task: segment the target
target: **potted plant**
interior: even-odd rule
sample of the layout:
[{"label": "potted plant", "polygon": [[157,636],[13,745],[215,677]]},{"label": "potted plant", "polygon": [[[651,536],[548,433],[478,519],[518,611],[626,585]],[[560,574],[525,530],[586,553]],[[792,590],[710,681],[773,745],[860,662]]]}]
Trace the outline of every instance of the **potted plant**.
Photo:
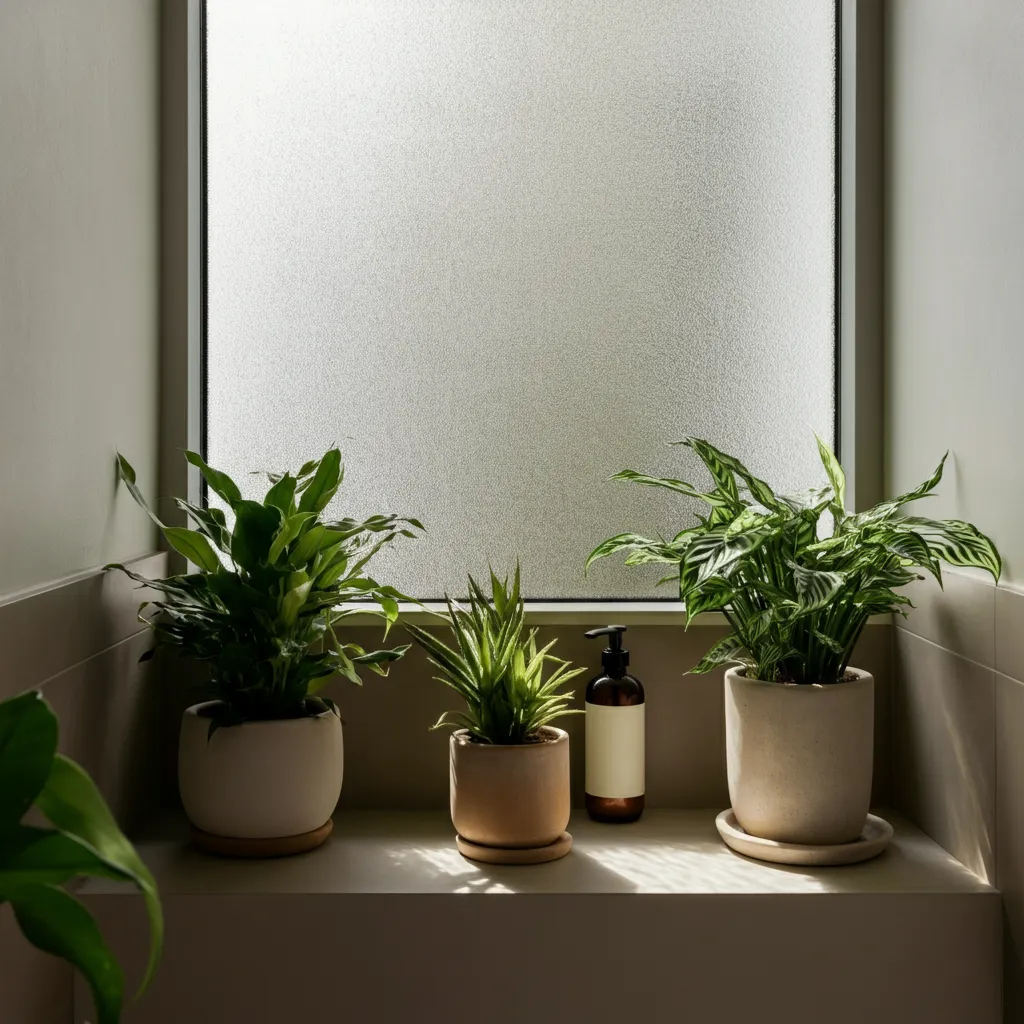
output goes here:
[{"label": "potted plant", "polygon": [[[455,726],[450,742],[450,806],[459,848],[468,857],[502,863],[547,861],[568,853],[572,840],[565,831],[570,815],[569,736],[551,724],[563,715],[577,713],[567,707],[573,695],[563,687],[583,671],[550,653],[556,640],[538,650],[535,630],[526,631],[518,565],[512,585],[490,573],[491,598],[469,577],[468,607],[460,607],[447,597],[448,615],[442,615],[456,643],[449,647],[429,631],[411,624],[405,626],[441,674],[438,678],[462,696],[466,709],[444,713],[433,727]],[[545,679],[545,666],[553,668]]]},{"label": "potted plant", "polygon": [[367,652],[353,643],[340,643],[333,627],[343,616],[371,611],[385,619],[385,634],[397,618],[400,592],[365,575],[366,565],[383,546],[423,528],[417,520],[377,514],[364,521],[321,518],[344,477],[340,453],[336,447],[293,474],[273,475],[263,501],[244,500],[236,483],[191,451],[185,454],[229,511],[200,507],[176,498],[197,529],[164,526],[146,504],[129,463],[118,455],[119,477],[175,549],[195,564],[197,571],[158,580],[145,579],[119,565],[109,565],[161,594],[147,620],[158,643],[208,665],[213,700],[192,706],[184,713],[179,744],[179,785],[183,803],[200,843],[221,852],[256,855],[289,853],[311,848],[326,839],[342,785],[343,751],[341,720],[334,702],[317,692],[335,672],[358,684],[360,665],[385,676],[388,664],[402,656],[409,646]]},{"label": "potted plant", "polygon": [[[120,829],[88,774],[73,761],[57,753],[58,727],[57,717],[38,691],[30,691],[0,703],[0,904],[9,902],[25,939],[42,951],[65,959],[83,974],[92,992],[98,1024],[118,1024],[123,1000],[123,977],[90,912],[64,886],[84,877],[101,877],[131,883],[142,893],[150,923],[150,957],[140,993],[149,985],[160,956],[163,934],[162,910],[152,876]],[[38,827],[21,821],[31,807],[44,816],[53,827]]]},{"label": "potted plant", "polygon": [[797,495],[778,495],[737,460],[701,439],[690,437],[680,443],[697,453],[713,479],[706,492],[680,480],[654,478],[627,469],[614,478],[668,489],[708,504],[709,513],[670,540],[650,540],[630,533],[614,537],[595,548],[587,563],[624,549],[630,564],[657,562],[673,565],[688,623],[702,611],[721,610],[732,629],[691,671],[701,673],[725,665],[727,768],[732,809],[739,826],[751,836],[783,843],[819,846],[857,841],[867,821],[872,779],[873,678],[848,663],[864,626],[873,615],[904,611],[912,602],[896,590],[921,577],[915,570],[924,569],[941,582],[940,562],[986,569],[998,580],[1002,562],[992,542],[969,523],[901,515],[902,506],[930,495],[941,480],[945,456],[933,475],[917,488],[859,514],[845,510],[845,474],[827,443],[817,441],[828,484]]}]

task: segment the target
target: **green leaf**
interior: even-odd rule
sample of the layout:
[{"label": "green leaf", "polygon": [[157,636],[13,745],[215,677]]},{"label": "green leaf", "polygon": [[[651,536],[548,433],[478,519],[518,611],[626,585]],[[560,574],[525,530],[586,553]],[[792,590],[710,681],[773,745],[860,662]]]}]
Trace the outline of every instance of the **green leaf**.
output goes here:
[{"label": "green leaf", "polygon": [[[779,679],[778,667],[780,662],[784,662],[788,657],[800,655],[789,644],[772,642],[760,647],[756,653],[756,664],[755,669],[758,679],[769,682],[782,681],[789,681],[785,679]],[[819,683],[825,682],[825,678],[808,680],[812,682]]]},{"label": "green leaf", "polygon": [[0,826],[19,822],[45,785],[56,750],[58,735],[58,726],[56,716],[38,691],[30,691],[0,703]]},{"label": "green leaf", "polygon": [[0,829],[0,893],[25,885],[62,884],[78,877],[103,877],[123,881],[133,881],[129,873],[102,858],[90,847],[74,837],[59,831],[32,827],[18,824]]},{"label": "green leaf", "polygon": [[930,546],[922,536],[911,530],[902,531],[894,530],[886,530],[878,536],[878,542],[888,551],[892,552],[909,564],[927,569],[941,584],[941,568]]},{"label": "green leaf", "polygon": [[686,566],[698,568],[698,583],[715,574],[719,574],[731,564],[755,551],[770,535],[770,527],[760,524],[746,532],[727,537],[726,527],[715,527],[693,541],[686,550],[685,561]]},{"label": "green leaf", "polygon": [[19,926],[26,939],[38,949],[66,960],[80,971],[90,986],[97,1014],[97,1024],[118,1024],[123,1000],[123,979],[119,966],[107,946],[92,916],[78,900],[58,887],[49,885],[35,885],[0,894],[9,898]]},{"label": "green leaf", "polygon": [[742,642],[735,633],[731,633],[721,640],[714,644],[696,666],[689,670],[688,674],[703,674],[727,664],[749,664],[750,662]]},{"label": "green leaf", "polygon": [[140,991],[145,989],[151,981],[161,954],[163,939],[163,916],[155,882],[150,872],[120,829],[94,783],[83,769],[72,761],[59,754],[54,758],[49,777],[44,788],[36,800],[36,805],[55,827],[90,846],[103,860],[125,872],[143,895],[150,924],[150,956]]},{"label": "green leaf", "polygon": [[834,638],[818,630],[811,631],[815,639],[837,655],[844,655],[846,652],[846,648]]},{"label": "green leaf", "polygon": [[715,481],[718,491],[729,500],[730,504],[734,507],[739,505],[739,495],[734,472],[728,463],[733,460],[706,441],[695,437],[688,437],[678,443],[690,448],[697,454]]},{"label": "green leaf", "polygon": [[642,548],[655,543],[639,535],[631,533],[624,533],[608,539],[600,543],[589,555],[585,564],[585,572],[594,561],[608,556],[621,550],[630,550],[636,548]]},{"label": "green leaf", "polygon": [[631,482],[646,486],[651,486],[671,490],[689,497],[698,499],[714,507],[732,507],[732,499],[717,493],[705,493],[686,482],[670,478],[664,478],[654,477],[631,470],[624,470],[612,475],[611,480]]},{"label": "green leaf", "polygon": [[326,527],[321,524],[313,527],[301,537],[289,557],[289,561],[296,566],[305,565],[315,557],[324,541],[326,533]]},{"label": "green leaf", "polygon": [[116,460],[119,478],[123,482],[136,503],[140,506],[159,529],[164,530],[164,525],[149,506],[136,483],[136,474],[132,466],[121,454],[117,453]]},{"label": "green leaf", "polygon": [[309,512],[300,512],[289,516],[280,527],[270,547],[267,560],[269,564],[275,564],[288,545],[297,537],[305,523],[315,518],[315,513]]},{"label": "green leaf", "polygon": [[178,507],[185,511],[206,535],[226,554],[230,554],[230,533],[226,526],[226,519],[222,510],[214,507],[204,508],[195,505],[180,498],[173,499]]},{"label": "green leaf", "polygon": [[264,504],[278,507],[286,516],[290,513],[297,484],[297,479],[286,473],[268,491],[264,498]]},{"label": "green leaf", "polygon": [[383,676],[387,675],[387,665],[402,658],[410,648],[408,644],[397,648],[374,651],[355,656],[351,659],[352,663],[366,665],[378,674]]},{"label": "green leaf", "polygon": [[251,573],[262,565],[269,564],[269,553],[282,522],[282,512],[274,506],[265,506],[253,501],[238,501],[235,505],[236,521],[232,535],[231,552],[233,560],[241,567]]},{"label": "green leaf", "polygon": [[726,581],[714,576],[688,591],[686,602],[686,614],[688,623],[703,612],[716,611],[726,607],[734,595],[732,585]]},{"label": "green leaf", "polygon": [[824,467],[834,493],[833,513],[841,517],[845,514],[846,476],[840,464],[831,448],[820,436],[815,433],[815,437],[821,461]]},{"label": "green leaf", "polygon": [[224,500],[229,506],[234,507],[235,503],[241,500],[241,494],[238,487],[228,475],[209,466],[198,453],[186,450],[184,454],[187,461],[192,465],[198,468],[212,490]]},{"label": "green leaf", "polygon": [[960,520],[937,521],[918,517],[907,517],[899,522],[917,531],[924,538],[933,554],[952,565],[981,568],[987,571],[998,581],[1002,565],[1000,556],[992,540],[971,524]]},{"label": "green leaf", "polygon": [[206,537],[201,533],[186,528],[176,527],[164,527],[164,535],[171,546],[190,561],[205,571],[210,572],[216,572],[222,567],[218,558]]},{"label": "green leaf", "polygon": [[282,621],[293,625],[306,602],[312,587],[312,582],[305,573],[293,573],[291,577],[296,577],[296,579],[289,578],[288,589],[282,600],[280,614]]},{"label": "green leaf", "polygon": [[743,620],[742,626],[743,638],[748,650],[758,643],[772,627],[779,622],[783,609],[778,607],[768,607]]},{"label": "green leaf", "polygon": [[303,490],[298,511],[319,513],[325,508],[337,490],[342,478],[341,455],[339,449],[333,448],[324,455],[317,468],[315,474]]},{"label": "green leaf", "polygon": [[846,577],[843,573],[826,571],[809,568],[790,561],[798,602],[799,613],[807,613],[827,606],[842,589],[846,582]]},{"label": "green leaf", "polygon": [[739,477],[744,483],[754,500],[766,508],[776,511],[784,510],[785,506],[779,502],[771,488],[766,482],[755,476],[737,459],[724,453],[705,440],[694,437],[689,437],[678,443],[688,446],[697,453],[721,489],[737,504],[735,477]]},{"label": "green leaf", "polygon": [[331,587],[346,571],[349,559],[340,553],[327,562],[316,577],[316,586],[320,589]]},{"label": "green leaf", "polygon": [[929,495],[941,481],[945,462],[948,457],[948,450],[943,456],[938,466],[930,478],[916,488],[893,499],[893,503],[898,507],[917,500]]},{"label": "green leaf", "polygon": [[390,625],[397,621],[399,614],[399,605],[397,601],[392,598],[387,596],[378,598],[380,606],[384,613],[386,620]]}]

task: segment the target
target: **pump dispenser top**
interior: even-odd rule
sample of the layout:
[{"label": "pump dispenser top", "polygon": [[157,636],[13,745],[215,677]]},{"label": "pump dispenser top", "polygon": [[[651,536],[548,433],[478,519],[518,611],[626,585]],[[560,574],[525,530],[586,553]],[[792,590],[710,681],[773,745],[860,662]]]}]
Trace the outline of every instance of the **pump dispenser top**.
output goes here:
[{"label": "pump dispenser top", "polygon": [[626,627],[622,625],[610,625],[605,627],[589,630],[584,635],[589,639],[594,639],[601,636],[608,636],[609,644],[602,653],[602,664],[609,677],[617,679],[622,678],[629,663],[629,651],[622,648],[622,634],[626,631]]}]

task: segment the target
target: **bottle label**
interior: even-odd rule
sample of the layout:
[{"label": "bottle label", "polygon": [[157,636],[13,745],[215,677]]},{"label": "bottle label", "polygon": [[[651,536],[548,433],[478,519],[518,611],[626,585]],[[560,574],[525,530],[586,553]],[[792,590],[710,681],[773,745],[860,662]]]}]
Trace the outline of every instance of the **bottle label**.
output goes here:
[{"label": "bottle label", "polygon": [[604,706],[587,702],[585,706],[586,744],[585,756],[586,768],[586,793],[592,796],[611,799],[623,799],[643,795],[645,791],[645,715],[646,703],[630,706]]}]

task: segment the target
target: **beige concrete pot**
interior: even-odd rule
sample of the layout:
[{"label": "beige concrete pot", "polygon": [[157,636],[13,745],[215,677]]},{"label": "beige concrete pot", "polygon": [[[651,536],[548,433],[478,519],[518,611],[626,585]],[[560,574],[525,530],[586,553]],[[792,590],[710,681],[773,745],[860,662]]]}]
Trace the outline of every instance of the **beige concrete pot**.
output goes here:
[{"label": "beige concrete pot", "polygon": [[343,742],[341,722],[330,710],[314,717],[269,721],[255,721],[219,728],[208,738],[210,719],[203,713],[213,705],[213,701],[188,707],[183,716],[179,744],[178,774],[181,797],[189,820],[200,830],[220,836],[253,839],[293,836],[316,830],[331,817],[340,796],[343,773]]},{"label": "beige concrete pot", "polygon": [[730,668],[725,677],[726,746],[729,792],[736,820],[747,833],[765,839],[794,844],[825,845],[852,842],[862,833],[870,804],[873,765],[874,679],[869,673],[848,668],[856,680],[823,686],[770,683],[745,677],[743,668]]},{"label": "beige concrete pot", "polygon": [[570,813],[569,738],[565,731],[545,726],[541,731],[543,742],[518,745],[496,745],[474,742],[466,730],[455,731],[450,739],[450,797],[452,821],[459,835],[473,843],[493,847],[522,848],[544,846],[554,842],[566,828]]}]

